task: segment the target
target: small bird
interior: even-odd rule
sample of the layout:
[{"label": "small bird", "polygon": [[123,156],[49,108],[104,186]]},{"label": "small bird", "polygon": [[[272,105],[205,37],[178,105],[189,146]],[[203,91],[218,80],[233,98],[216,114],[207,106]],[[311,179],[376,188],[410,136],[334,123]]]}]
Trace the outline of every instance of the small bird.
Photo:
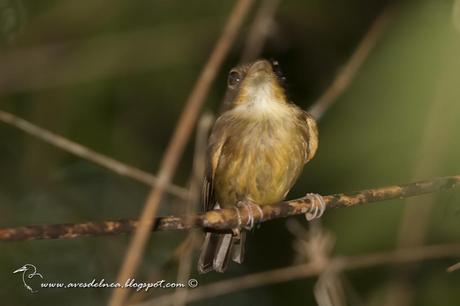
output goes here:
[{"label": "small bird", "polygon": [[[288,100],[284,86],[285,79],[281,72],[278,62],[261,59],[249,64],[239,66],[231,70],[228,76],[228,86],[224,105],[225,110],[215,123],[209,138],[207,153],[207,167],[203,187],[204,211],[215,209],[246,206],[251,214],[253,208],[262,212],[259,205],[268,205],[277,203],[283,200],[301,173],[304,165],[314,157],[318,146],[318,132],[316,123],[313,117]],[[198,272],[203,273],[211,271],[224,272],[231,257],[236,263],[242,263],[244,256],[245,232],[243,228],[225,232],[207,231],[198,262]],[[324,203],[319,195],[314,194],[323,207],[315,207],[314,217],[320,216],[324,210]],[[252,228],[252,221],[246,229]]]}]

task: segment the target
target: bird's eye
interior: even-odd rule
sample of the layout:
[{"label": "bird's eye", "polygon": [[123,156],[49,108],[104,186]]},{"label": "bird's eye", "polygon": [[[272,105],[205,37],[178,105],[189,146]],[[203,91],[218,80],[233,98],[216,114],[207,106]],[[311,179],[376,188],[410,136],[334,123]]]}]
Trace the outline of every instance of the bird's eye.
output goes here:
[{"label": "bird's eye", "polygon": [[228,78],[228,85],[231,89],[232,88],[238,85],[241,81],[241,77],[240,73],[234,70],[230,72]]},{"label": "bird's eye", "polygon": [[276,76],[277,76],[279,80],[283,82],[287,80],[286,79],[282,71],[278,61],[274,60],[272,60],[272,69]]}]

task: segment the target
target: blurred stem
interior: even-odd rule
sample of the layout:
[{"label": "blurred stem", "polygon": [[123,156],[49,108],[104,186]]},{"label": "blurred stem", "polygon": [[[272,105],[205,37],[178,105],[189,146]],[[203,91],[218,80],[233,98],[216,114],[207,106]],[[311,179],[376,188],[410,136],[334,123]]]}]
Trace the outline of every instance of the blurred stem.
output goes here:
[{"label": "blurred stem", "polygon": [[[204,177],[206,164],[207,140],[210,128],[212,127],[214,120],[213,116],[210,114],[204,114],[199,121],[196,136],[196,140],[194,156],[193,169],[190,181],[189,196],[186,212],[188,215],[198,211],[198,205],[200,202],[202,178]],[[178,267],[177,280],[178,283],[186,283],[190,276],[192,265],[192,253],[194,249],[194,245],[198,238],[198,233],[192,230],[185,239],[193,241],[191,247],[185,249],[185,252],[181,254]],[[180,306],[185,305],[188,292],[186,288],[185,290],[176,289],[175,291],[174,306]]]},{"label": "blurred stem", "polygon": [[392,7],[385,9],[383,13],[376,19],[355,50],[349,59],[328,88],[323,93],[313,104],[308,111],[316,120],[320,120],[324,114],[332,105],[337,99],[348,87],[378,41],[392,16],[393,11]]},{"label": "blurred stem", "polygon": [[258,9],[257,10],[254,20],[251,26],[248,34],[246,38],[245,46],[241,56],[240,63],[246,63],[254,61],[261,53],[264,45],[266,41],[272,30],[274,22],[273,18],[280,4],[281,0],[263,0]]},{"label": "blurred stem", "polygon": [[[450,59],[456,58],[448,42],[441,57],[446,60],[440,68],[440,75],[436,81],[435,95],[428,109],[423,132],[417,160],[414,166],[413,179],[434,175],[439,172],[441,164],[445,159],[445,154],[452,142],[455,129],[456,118],[446,116],[446,108],[451,113],[458,114],[459,108],[455,109],[458,103],[451,95],[452,89],[458,86],[457,76],[456,72],[460,70],[458,63],[452,63]],[[397,243],[398,247],[405,248],[423,245],[436,203],[435,196],[431,195],[423,200],[407,199],[405,205]],[[399,276],[390,287],[387,293],[385,305],[397,306],[402,305],[411,305],[414,297],[410,278],[417,266],[412,266],[399,272]]]},{"label": "blurred stem", "polygon": [[[108,156],[106,156],[80,144],[70,140],[64,137],[34,124],[12,114],[2,110],[0,110],[0,122],[10,125],[18,129],[47,143],[81,158],[94,163],[122,176],[126,176],[148,185],[153,185],[158,184],[158,178],[157,178],[149,173],[129,165],[123,163]],[[182,198],[187,198],[187,191],[183,188],[169,183],[165,188],[170,193]]]},{"label": "blurred stem", "polygon": [[[134,276],[142,259],[149,236],[152,225],[154,224],[159,205],[164,193],[166,185],[170,183],[173,177],[184,150],[195,124],[201,108],[212,84],[224,59],[227,55],[248,12],[253,4],[253,0],[238,0],[234,6],[228,18],[221,35],[200,74],[186,102],[176,127],[169,144],[163,156],[158,173],[158,176],[161,183],[153,187],[147,198],[137,226],[118,274],[117,281],[121,283]],[[121,306],[124,304],[128,291],[121,288],[115,288],[109,301],[109,305],[114,306]]]},{"label": "blurred stem", "polygon": [[[317,276],[330,266],[334,266],[339,271],[359,269],[387,264],[397,264],[414,262],[426,260],[450,257],[456,257],[460,255],[460,244],[455,243],[453,244],[447,244],[424,246],[407,249],[400,249],[389,251],[356,256],[344,257],[336,257],[332,259],[327,263],[323,265],[319,265],[314,262],[261,272],[238,277],[212,283],[208,285],[201,286],[189,292],[187,303],[219,296],[242,290],[283,282],[291,281],[308,277]],[[163,305],[170,305],[174,295],[165,295],[158,298],[148,301],[144,303],[136,304],[136,306]]]}]

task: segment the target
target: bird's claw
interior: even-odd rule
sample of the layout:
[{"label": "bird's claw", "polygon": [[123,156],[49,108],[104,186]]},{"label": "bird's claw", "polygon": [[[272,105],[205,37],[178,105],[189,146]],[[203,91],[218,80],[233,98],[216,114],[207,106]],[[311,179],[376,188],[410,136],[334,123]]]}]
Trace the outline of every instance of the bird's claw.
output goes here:
[{"label": "bird's claw", "polygon": [[323,197],[321,195],[314,193],[307,193],[305,197],[310,199],[311,201],[311,206],[309,210],[305,215],[307,221],[310,221],[317,218],[320,218],[323,214],[326,209],[326,204]]},{"label": "bird's claw", "polygon": [[[244,201],[241,201],[237,203],[237,208],[238,206],[239,208],[243,207],[247,209],[248,213],[248,221],[246,225],[243,227],[247,230],[251,230],[254,226],[255,222],[254,221],[254,214],[253,209],[257,209],[260,215],[261,220],[263,217],[263,212],[260,206],[259,205]],[[239,214],[238,208],[235,209],[237,209],[238,221],[238,225],[240,226],[242,222],[241,219],[240,212]]]}]

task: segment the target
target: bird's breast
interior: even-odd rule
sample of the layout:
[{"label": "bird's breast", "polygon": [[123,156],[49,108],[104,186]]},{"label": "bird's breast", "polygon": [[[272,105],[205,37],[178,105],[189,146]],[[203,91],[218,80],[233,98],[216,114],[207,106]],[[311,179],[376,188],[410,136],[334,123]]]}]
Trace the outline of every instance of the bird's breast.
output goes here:
[{"label": "bird's breast", "polygon": [[226,140],[222,150],[215,174],[215,190],[218,202],[224,207],[234,206],[238,201],[250,200],[261,205],[271,204],[282,201],[294,183],[303,168],[305,153],[304,139],[301,131],[292,116],[283,118],[271,118],[266,116],[261,118],[247,117],[242,118],[237,116],[231,120],[227,130]]}]

